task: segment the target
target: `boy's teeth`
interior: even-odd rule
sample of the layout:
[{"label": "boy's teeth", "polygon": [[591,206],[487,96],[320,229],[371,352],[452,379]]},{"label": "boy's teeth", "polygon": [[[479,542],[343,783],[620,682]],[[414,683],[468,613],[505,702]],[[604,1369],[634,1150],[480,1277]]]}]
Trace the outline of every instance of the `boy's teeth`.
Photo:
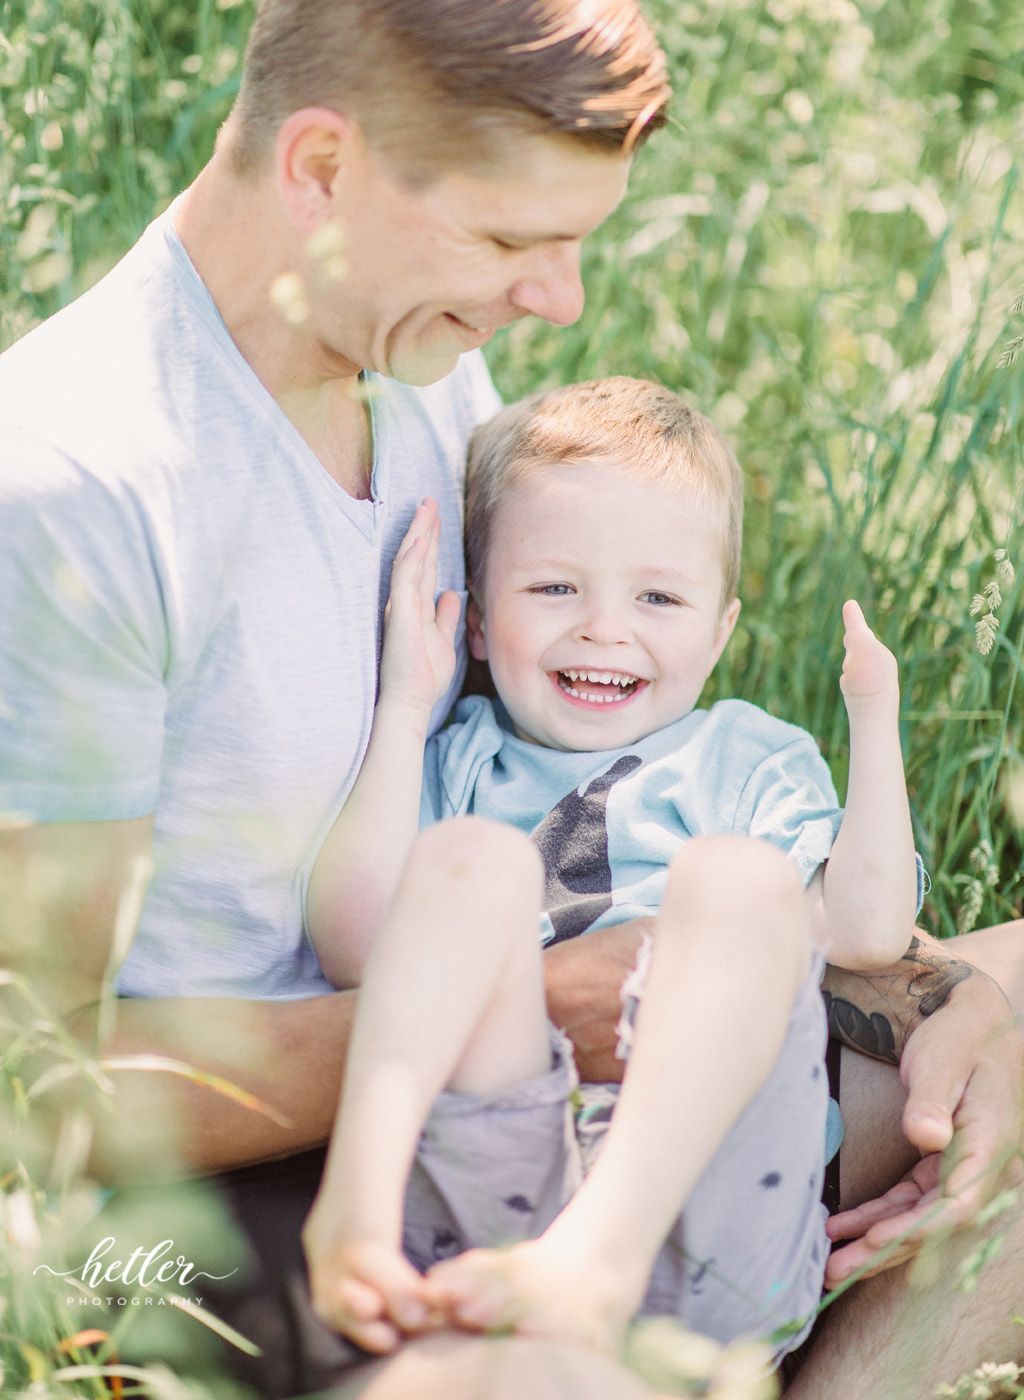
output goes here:
[{"label": "boy's teeth", "polygon": [[[622,673],[614,673],[606,671],[591,671],[565,670],[559,673],[561,686],[570,696],[594,703],[614,703],[632,692],[639,683],[639,678]],[[609,686],[615,687],[614,693],[599,693],[581,690],[576,687],[582,684]]]},{"label": "boy's teeth", "polygon": [[637,678],[620,673],[566,670],[561,673],[569,680],[575,682],[583,681],[598,684],[615,684],[621,687],[626,687],[636,684]]}]

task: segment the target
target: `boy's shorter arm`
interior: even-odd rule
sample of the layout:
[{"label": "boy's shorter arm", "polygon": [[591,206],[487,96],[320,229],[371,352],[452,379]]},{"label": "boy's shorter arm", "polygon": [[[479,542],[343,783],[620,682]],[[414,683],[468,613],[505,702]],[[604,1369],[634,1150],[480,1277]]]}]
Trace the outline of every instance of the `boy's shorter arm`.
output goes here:
[{"label": "boy's shorter arm", "polygon": [[824,874],[825,955],[829,962],[855,970],[888,967],[906,952],[917,911],[917,865],[899,734],[900,691],[897,659],[872,632],[858,603],[850,599],[843,607],[845,658],[840,682],[850,727],[850,764],[846,804],[842,824],[829,857]]},{"label": "boy's shorter arm", "polygon": [[848,792],[842,825],[823,872],[824,954],[830,963],[855,970],[888,967],[900,958],[910,943],[917,910],[917,864],[896,717],[881,713],[851,721],[851,759]]}]

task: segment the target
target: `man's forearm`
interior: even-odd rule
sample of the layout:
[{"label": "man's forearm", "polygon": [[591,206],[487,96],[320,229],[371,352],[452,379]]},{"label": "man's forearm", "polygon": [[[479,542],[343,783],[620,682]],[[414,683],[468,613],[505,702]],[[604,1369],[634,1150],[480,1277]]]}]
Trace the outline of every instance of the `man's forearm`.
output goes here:
[{"label": "man's forearm", "polygon": [[[203,1080],[164,1068],[117,1068],[108,1074],[117,1092],[105,1101],[82,1079],[65,1081],[39,1098],[39,1105],[57,1120],[72,1106],[95,1104],[92,1170],[103,1180],[210,1173],[298,1152],[326,1141],[333,1125],[356,993],[344,992],[295,1001],[250,1001],[227,998],[125,999],[116,1003],[116,1024],[94,1056],[100,1062],[134,1056],[164,1057],[203,1075]],[[238,1099],[209,1081],[214,1077],[243,1092]],[[81,1017],[75,1029],[87,1045],[92,1038]],[[245,1103],[250,1095],[260,1106]]]},{"label": "man's forearm", "polygon": [[621,1081],[624,1065],[615,1052],[619,1040],[616,1029],[622,1006],[620,991],[623,981],[633,968],[642,934],[653,927],[653,919],[642,917],[616,926],[582,934],[549,947],[544,954],[545,987],[549,1019],[566,1032],[573,1044],[576,1064],[581,1079],[592,1082]]},{"label": "man's forearm", "polygon": [[909,1034],[925,1019],[946,1005],[957,986],[971,977],[985,977],[974,966],[943,950],[942,944],[917,931],[905,956],[890,967],[876,972],[852,972],[828,965],[823,984],[830,1034],[855,1050],[898,1065]]}]

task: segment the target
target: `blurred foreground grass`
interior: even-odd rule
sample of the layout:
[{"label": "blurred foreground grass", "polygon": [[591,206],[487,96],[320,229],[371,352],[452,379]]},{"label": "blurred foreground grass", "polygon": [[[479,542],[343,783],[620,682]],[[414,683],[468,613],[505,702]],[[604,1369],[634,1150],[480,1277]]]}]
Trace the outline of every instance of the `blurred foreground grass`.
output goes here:
[{"label": "blurred foreground grass", "polygon": [[[651,377],[687,392],[732,438],[748,477],[748,509],[741,623],[708,695],[738,694],[810,729],[820,740],[842,793],[848,752],[838,684],[842,600],[856,595],[903,665],[905,750],[919,844],[933,881],[922,919],[943,935],[1019,913],[1024,851],[1024,420],[1023,308],[1024,13],[1009,0],[738,0],[706,4],[649,3],[676,72],[672,123],[638,157],[628,200],[585,249],[586,313],[567,331],[523,321],[497,340],[488,357],[506,398],[543,385],[618,372]],[[0,0],[0,347],[100,277],[207,157],[234,90],[251,0]],[[6,1140],[0,1233],[2,1395],[110,1394],[101,1377],[53,1380],[54,1367],[121,1356],[130,1315],[107,1321],[108,1341],[69,1353],[66,1342],[83,1324],[27,1267],[74,1236],[91,1208],[81,1172],[81,1128],[66,1127],[64,1166],[36,1174],[22,1060],[28,1044],[50,1035],[45,1016],[27,1014],[9,1038],[0,1076],[0,1129]],[[151,1394],[180,1396],[182,1383],[167,1372],[145,1383]]]}]

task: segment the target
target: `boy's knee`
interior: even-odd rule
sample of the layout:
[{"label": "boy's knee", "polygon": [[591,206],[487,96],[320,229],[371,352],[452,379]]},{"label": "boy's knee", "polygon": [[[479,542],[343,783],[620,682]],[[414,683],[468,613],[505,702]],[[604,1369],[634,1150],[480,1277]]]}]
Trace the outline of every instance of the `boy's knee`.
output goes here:
[{"label": "boy's knee", "polygon": [[802,907],[803,889],[799,874],[793,862],[780,850],[769,842],[743,835],[718,834],[692,838],[671,861],[667,898],[683,898],[689,901],[704,895],[722,905],[740,902],[763,907],[770,905]]},{"label": "boy's knee", "polygon": [[436,824],[421,834],[414,847],[412,859],[423,871],[452,880],[481,883],[492,889],[498,882],[505,890],[524,881],[530,888],[541,883],[543,870],[539,851],[527,837],[513,827],[474,816],[460,816]]}]

